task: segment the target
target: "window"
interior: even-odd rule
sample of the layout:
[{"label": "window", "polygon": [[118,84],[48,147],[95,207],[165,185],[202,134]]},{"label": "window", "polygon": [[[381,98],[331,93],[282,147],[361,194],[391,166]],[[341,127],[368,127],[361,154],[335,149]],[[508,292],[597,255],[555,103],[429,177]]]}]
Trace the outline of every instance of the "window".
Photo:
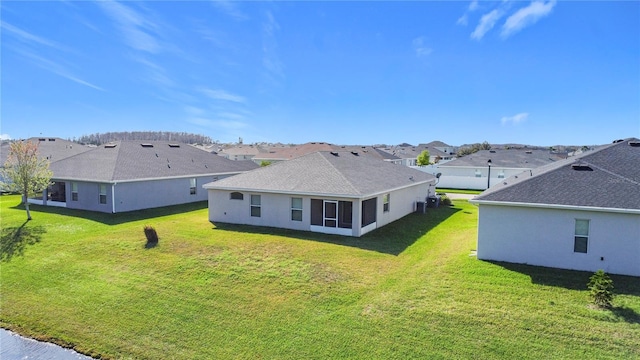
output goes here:
[{"label": "window", "polygon": [[232,192],[230,195],[230,199],[233,200],[243,200],[243,194],[239,192]]},{"label": "window", "polygon": [[261,196],[259,195],[251,195],[251,216],[254,217],[261,217]]},{"label": "window", "polygon": [[476,178],[480,178],[482,175],[481,171],[477,170],[475,170],[475,176]]},{"label": "window", "polygon": [[291,198],[291,220],[296,221],[302,221],[302,198]]},{"label": "window", "polygon": [[72,182],[71,185],[71,200],[74,201],[78,201],[78,187],[76,182]]},{"label": "window", "polygon": [[190,181],[190,193],[191,195],[195,195],[196,193],[196,178],[191,178]]},{"label": "window", "polygon": [[106,185],[102,184],[100,185],[99,202],[101,204],[107,204],[107,194]]},{"label": "window", "polygon": [[498,173],[498,178],[505,178],[505,174],[504,171],[500,171],[499,175]]},{"label": "window", "polygon": [[383,212],[389,212],[389,208],[390,194],[387,194],[383,195]]},{"label": "window", "polygon": [[588,247],[589,226],[590,220],[576,219],[575,222],[574,250],[574,252],[581,253],[587,253]]}]

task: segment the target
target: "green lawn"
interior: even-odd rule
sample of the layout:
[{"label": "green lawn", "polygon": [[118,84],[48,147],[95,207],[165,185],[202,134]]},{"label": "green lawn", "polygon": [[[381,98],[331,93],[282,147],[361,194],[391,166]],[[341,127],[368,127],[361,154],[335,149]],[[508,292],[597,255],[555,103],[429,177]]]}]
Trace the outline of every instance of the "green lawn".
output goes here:
[{"label": "green lawn", "polygon": [[[2,232],[0,325],[24,334],[65,344],[85,353],[106,358],[208,358],[271,359],[332,358],[367,359],[450,358],[563,359],[640,359],[640,278],[613,277],[618,294],[612,310],[591,309],[586,286],[590,274],[480,261],[470,254],[475,248],[477,209],[465,201],[456,201],[451,208],[429,209],[426,215],[412,215],[358,239],[273,229],[226,225],[214,226],[208,222],[206,203],[125,214],[108,215],[34,206],[30,223],[16,196],[3,196],[1,206]],[[143,225],[154,225],[161,239],[158,246],[146,249]]]}]

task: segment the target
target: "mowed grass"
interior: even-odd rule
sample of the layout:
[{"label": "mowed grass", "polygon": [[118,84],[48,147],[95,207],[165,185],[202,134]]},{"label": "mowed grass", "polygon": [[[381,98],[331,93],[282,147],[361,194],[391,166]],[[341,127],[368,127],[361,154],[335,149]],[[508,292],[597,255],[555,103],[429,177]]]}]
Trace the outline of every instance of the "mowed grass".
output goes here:
[{"label": "mowed grass", "polygon": [[[32,206],[33,221],[28,222],[17,196],[1,196],[2,241],[0,325],[27,335],[60,343],[96,357],[111,358],[325,359],[329,358],[374,359],[442,358],[571,359],[640,359],[640,278],[613,276],[618,293],[612,311],[590,308],[586,284],[591,273],[555,270],[519,265],[479,261],[471,254],[476,242],[477,207],[457,200],[451,208],[429,209],[426,215],[411,215],[358,239],[248,226],[213,225],[208,221],[206,203],[195,204],[124,214],[100,214]],[[144,225],[154,226],[161,238],[157,247],[145,248]]]}]

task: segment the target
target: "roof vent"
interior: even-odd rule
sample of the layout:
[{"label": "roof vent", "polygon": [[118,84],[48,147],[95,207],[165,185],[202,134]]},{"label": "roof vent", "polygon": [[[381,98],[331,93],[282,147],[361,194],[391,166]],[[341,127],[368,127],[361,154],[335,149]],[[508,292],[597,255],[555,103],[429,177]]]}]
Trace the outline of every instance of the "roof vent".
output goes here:
[{"label": "roof vent", "polygon": [[152,148],[153,146],[153,144],[147,143],[142,143],[141,146],[147,148]]},{"label": "roof vent", "polygon": [[572,169],[578,171],[593,171],[593,169],[586,164],[580,163],[575,163],[571,165]]},{"label": "roof vent", "polygon": [[359,156],[359,153],[355,151],[350,152],[355,156]]},{"label": "roof vent", "polygon": [[615,143],[613,144],[622,142],[625,140],[619,139],[618,140],[614,140],[613,143]]},{"label": "roof vent", "polygon": [[640,147],[640,141],[629,141],[629,145],[633,147]]},{"label": "roof vent", "polygon": [[110,143],[112,144],[106,144],[105,143],[104,148],[114,148],[118,145],[114,143]]},{"label": "roof vent", "polygon": [[169,145],[168,143],[169,147],[174,148],[179,148],[180,146],[180,144],[170,143]]},{"label": "roof vent", "polygon": [[48,141],[56,141],[56,139],[54,138],[49,138]]},{"label": "roof vent", "polygon": [[530,150],[525,151],[526,154],[532,154],[532,151]]},{"label": "roof vent", "polygon": [[335,156],[339,156],[338,152],[330,152],[331,155]]},{"label": "roof vent", "polygon": [[489,150],[490,153],[496,153],[496,151],[494,150]]}]

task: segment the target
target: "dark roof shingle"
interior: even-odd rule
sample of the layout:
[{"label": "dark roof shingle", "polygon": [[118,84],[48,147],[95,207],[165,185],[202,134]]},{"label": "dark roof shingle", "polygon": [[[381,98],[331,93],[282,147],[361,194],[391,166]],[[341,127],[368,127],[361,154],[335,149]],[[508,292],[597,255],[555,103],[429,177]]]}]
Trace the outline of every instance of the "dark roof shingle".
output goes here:
[{"label": "dark roof shingle", "polygon": [[205,185],[205,188],[216,189],[230,189],[309,194],[325,194],[339,196],[362,197],[412,185],[413,184],[434,181],[435,177],[429,174],[403,166],[397,165],[365,155],[355,155],[350,152],[336,152],[322,151],[305,155],[285,162],[281,162]]},{"label": "dark roof shingle", "polygon": [[630,146],[629,142],[638,141],[637,139],[628,139],[621,142],[604,146],[595,150],[520,174],[505,180],[502,184],[492,187],[475,198],[477,201],[546,204],[585,207],[640,210],[640,147]]},{"label": "dark roof shingle", "polygon": [[93,150],[58,161],[52,163],[50,167],[54,174],[54,178],[109,182],[148,179],[168,178],[184,176],[232,173],[237,173],[254,169],[258,166],[250,161],[232,161],[196,148],[187,144],[159,141],[119,141],[109,144],[103,145]]}]

